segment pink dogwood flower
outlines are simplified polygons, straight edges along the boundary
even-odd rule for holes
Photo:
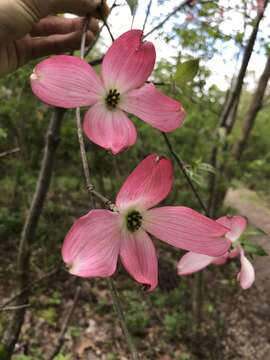
[[[92,210],[87,214],[76,220],[66,237],[62,249],[62,257],[68,268],[70,273],[82,277],[109,277],[115,272],[119,254],[123,266],[137,282],[149,285],[151,291],[158,285],[158,267],[156,251],[149,234],[175,247],[213,256],[220,256],[228,250],[230,243],[223,235],[229,231],[227,227],[212,220],[189,208],[180,206],[166,206],[158,208],[152,208],[167,196],[171,189],[173,181],[173,169],[171,161],[153,154],[145,158],[128,177],[122,186],[116,198],[116,205],[117,211],[113,212],[106,210]]]
[[[183,122],[185,115],[184,109],[180,103],[163,94],[152,84],[146,82],[154,67],[156,54],[154,45],[150,42],[142,42],[143,32],[140,30],[130,30],[118,38],[109,49],[104,57],[101,68],[101,76],[98,76],[90,65],[77,57],[62,55],[49,58],[43,61],[36,66],[31,77],[31,85],[34,94],[45,103],[54,106],[65,108],[72,108],[84,106],[91,106],[85,115],[83,125],[86,136],[93,142],[115,154],[119,153],[136,142],[137,134],[135,127],[125,113],[130,113],[135,115],[152,126],[164,132],[170,132],[178,128]]]
[[[236,257],[240,257],[241,269],[237,276],[238,281],[240,282],[240,286],[244,289],[248,289],[253,283],[255,279],[255,272],[253,267],[251,263],[245,255],[244,250],[239,243],[237,246],[223,255],[219,257],[215,257],[196,253],[197,252],[189,252],[183,256],[180,260],[178,264],[178,275],[188,275],[201,270],[211,264],[220,265],[225,264],[228,260]],[[225,235],[231,242],[231,244],[235,243],[243,232],[247,226],[247,222],[245,218],[241,216],[225,216],[215,220],[219,223],[225,226],[231,230]]]

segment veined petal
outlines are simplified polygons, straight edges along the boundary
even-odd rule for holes
[[[62,250],[62,256],[64,261],[68,267],[71,274],[83,277],[106,277],[110,276],[115,272],[117,264],[117,260],[120,248],[121,235],[120,224],[120,216],[107,210],[93,210],[76,221],[75,222],[65,238]]]
[[[237,276],[238,281],[240,282],[240,286],[244,289],[246,289],[250,288],[255,280],[255,272],[253,266],[249,260],[247,258],[244,253],[243,249],[241,249],[240,254],[241,269]]]
[[[35,68],[30,78],[32,90],[35,95],[46,104],[64,108],[73,108],[83,106],[91,105],[97,102],[98,99],[103,91],[103,86],[101,81],[90,65],[77,57],[64,55],[51,57],[39,63]]]
[[[185,117],[185,112],[181,104],[177,101],[165,95],[158,90],[156,88],[153,84],[147,84],[139,89],[133,90],[129,92],[123,97],[123,101],[120,105],[122,109],[135,115],[155,128],[165,132],[169,132],[174,130],[181,126]]]
[[[165,158],[157,156],[155,153],[146,157],[133,171],[128,177],[122,186],[116,198],[116,204],[119,209],[124,209],[132,205],[138,205],[142,210],[147,209],[157,204],[165,198],[171,190],[173,179],[173,169],[171,161]]]
[[[201,270],[211,264],[214,258],[210,256],[196,253],[192,252],[188,252],[181,258],[177,265],[178,275],[188,275]]]
[[[217,219],[216,221],[221,224],[230,229],[230,231],[225,236],[233,242],[237,240],[247,227],[247,220],[245,217],[239,216],[224,216],[222,217]]]
[[[133,124],[121,110],[115,110],[111,111],[106,109],[105,105],[99,104],[96,104],[88,110],[85,116],[83,126],[84,131],[88,138],[93,142],[104,148],[110,150],[114,155],[133,145],[136,141],[137,137],[137,133]]]
[[[231,243],[229,240],[223,237],[228,232],[227,228],[213,220],[187,207],[163,207],[161,208],[155,208],[147,211],[144,216],[143,226],[145,230],[159,239],[179,248],[194,252],[211,256],[221,256],[227,251]]]
[[[139,30],[131,30],[126,32],[117,39],[116,39],[107,52],[102,63],[102,75],[103,81],[107,89],[114,88],[123,93],[131,89],[137,88],[141,86],[146,82],[154,67],[156,54],[154,46],[151,42],[142,42],[143,31]]]
[[[143,229],[132,234],[127,232],[122,239],[120,253],[121,260],[123,264],[126,269],[134,279],[140,283],[150,285],[150,291],[154,289],[157,285],[158,281],[158,268],[156,251],[152,241],[147,234]]]

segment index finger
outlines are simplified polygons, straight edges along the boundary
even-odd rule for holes
[[[97,18],[101,19],[108,16],[109,12],[109,8],[105,0],[75,0],[77,1],[71,0],[53,0],[51,4],[51,13],[71,13],[77,15],[83,16],[89,14]]]

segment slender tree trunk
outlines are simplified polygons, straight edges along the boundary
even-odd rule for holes
[[[264,70],[261,76],[257,87],[253,95],[251,103],[249,108],[244,118],[243,123],[242,132],[241,136],[234,149],[234,156],[236,160],[240,160],[242,154],[246,146],[256,119],[259,112],[262,107],[262,104],[267,85],[270,77],[270,56],[269,56],[266,63]]]
[[[232,90],[226,98],[220,117],[219,124],[219,128],[225,129],[225,138],[231,133],[235,122],[244,80],[247,70],[250,59],[252,55],[258,32],[260,23],[264,15],[264,11],[258,14],[254,22],[254,26],[247,43],[244,53],[240,69],[234,85]],[[209,189],[208,209],[211,216],[215,216],[217,202],[216,197],[219,191],[216,183],[217,181],[217,174],[212,173],[209,176],[208,190]],[[217,171],[219,167],[218,160],[220,150],[219,146],[215,144],[212,149],[210,159],[210,163]],[[269,0],[266,0],[264,9],[266,9]],[[226,143],[225,146],[222,150],[226,150]]]
[[[34,196],[22,231],[20,242],[17,262],[18,276],[18,291],[21,292],[16,301],[15,306],[18,307],[13,313],[3,338],[3,344],[6,354],[7,352],[6,359],[10,359],[14,350],[15,345],[19,337],[25,314],[26,308],[20,306],[28,303],[30,290],[22,291],[27,287],[29,280],[31,246],[34,240],[35,233],[49,187],[52,175],[54,155],[59,141],[60,125],[65,111],[62,109],[55,109],[50,122],[46,138],[43,158]]]

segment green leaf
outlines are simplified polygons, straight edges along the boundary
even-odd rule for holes
[[[248,254],[260,256],[266,256],[268,255],[264,249],[259,245],[253,243],[249,241],[244,239],[241,243],[244,248],[245,252],[249,253]]]
[[[197,73],[199,68],[199,59],[192,59],[178,65],[174,79],[177,84],[181,86],[182,85],[186,84],[188,82],[193,80]]]
[[[126,1],[130,8],[132,16],[135,14],[138,4],[138,0],[126,0]]]
[[[199,164],[198,168],[199,170],[211,173],[215,173],[216,171],[215,169],[211,164],[207,163],[203,163]]]
[[[7,133],[1,128],[0,129],[0,138],[6,138],[7,137]]]

